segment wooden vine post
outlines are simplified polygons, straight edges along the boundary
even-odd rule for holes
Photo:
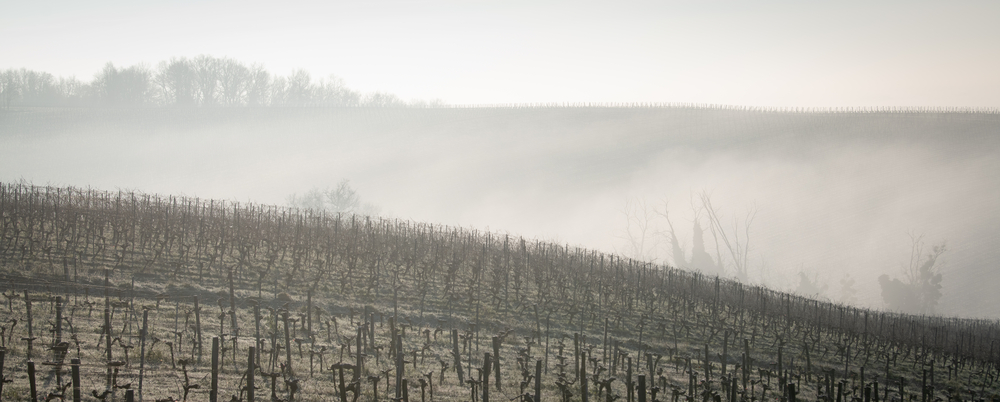
[[[501,342],[499,337],[496,336],[492,337],[493,354],[492,362],[493,360],[493,370],[495,374],[495,379],[497,391],[500,392],[501,390],[501,380],[499,352]]]
[[[357,328],[356,345],[356,361],[355,365],[354,374],[351,381],[359,382],[361,378],[362,369],[364,362],[364,358],[365,356],[362,349],[363,340],[365,336],[364,326],[360,326]]]
[[[212,342],[211,372],[211,385],[209,397],[210,402],[218,402],[218,385],[219,363],[219,337],[213,337]]]
[[[402,398],[403,384],[403,379],[405,367],[405,363],[404,359],[405,353],[402,353],[402,336],[397,335],[395,338],[396,340],[396,348],[397,352],[395,357],[396,359],[396,383],[395,394],[397,399]]]
[[[246,375],[246,388],[247,402],[254,402],[255,398],[255,372],[256,366],[255,362],[256,356],[256,347],[250,346],[248,353],[248,359]]]
[[[641,374],[638,377],[638,392],[637,390],[638,398],[638,402],[646,402],[646,376]]]
[[[286,368],[290,376],[293,372],[294,373],[292,364],[291,355],[291,346],[290,348],[291,341],[289,325],[289,312],[286,310],[282,310],[282,317],[284,325],[284,334],[286,357]]]
[[[29,382],[31,402],[37,401],[37,390],[36,383],[35,366],[34,362],[29,360],[27,363],[27,371]],[[2,392],[2,382],[0,382],[0,392]],[[2,363],[0,363],[0,367],[2,367]],[[1,357],[0,361],[2,361]]]
[[[143,398],[143,382],[145,365],[146,351],[145,349],[148,326],[148,310],[144,310],[143,315],[143,319],[142,330],[140,336],[140,365],[138,389],[138,393],[141,401]]]
[[[106,354],[106,360],[107,369],[106,376],[106,390],[112,390],[112,384],[113,370],[111,365],[113,357],[112,352],[112,339],[110,317],[110,310],[107,306],[104,311],[104,326]]]
[[[482,402],[489,402],[489,379],[491,372],[492,365],[490,353],[485,353],[483,367],[481,371],[482,379],[482,386],[481,384],[482,392]]]
[[[454,357],[454,366],[456,369],[460,385],[464,383],[464,378],[463,371],[461,363],[461,356],[459,346],[459,338],[457,329],[452,329],[453,347],[452,353]]]
[[[72,389],[73,401],[77,402],[81,401],[81,388],[79,367],[80,365],[80,359],[75,358],[71,360]]]
[[[6,381],[6,377],[3,373],[5,362],[6,348],[0,348],[0,395],[2,395],[3,385]],[[33,363],[29,361],[29,366],[33,372]]]
[[[27,320],[27,326],[28,336],[21,339],[27,341],[28,345],[27,350],[27,359],[31,360],[32,356],[33,342],[36,339],[33,334],[33,322],[31,300],[28,291],[24,289],[24,296],[26,308]]]
[[[581,384],[581,397],[583,402],[588,402],[588,384],[586,372],[587,356],[587,352],[582,350],[580,360],[580,375],[579,380]]]
[[[202,346],[202,336],[200,314],[201,309],[199,305],[198,295],[194,295],[193,298],[195,319],[196,331],[196,344],[198,351],[198,360],[200,364],[202,356],[203,351]]]
[[[534,402],[541,402],[541,386],[542,364],[542,360],[536,360],[535,374],[534,395]]]

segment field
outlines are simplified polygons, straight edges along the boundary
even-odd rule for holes
[[[34,364],[37,399],[71,399],[73,371],[78,368],[81,400],[125,400],[127,389],[142,394],[144,400],[212,400],[213,378],[217,377],[218,400],[247,400],[247,384],[252,377],[256,400],[388,400],[400,393],[410,400],[515,400],[539,391],[541,400],[865,400],[985,400],[1000,397],[997,381],[997,322],[899,315],[828,303],[598,252],[491,233],[375,217],[330,215],[268,206],[136,193],[4,184],[0,186],[0,253],[7,318],[3,320],[3,400],[29,400],[29,361]],[[256,363],[251,377],[246,376],[250,358]]]

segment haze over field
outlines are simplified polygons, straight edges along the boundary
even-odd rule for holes
[[[923,235],[926,248],[945,242],[948,249],[939,262],[944,275],[940,314],[1000,317],[994,283],[1000,283],[1000,115],[993,113],[800,114],[693,108],[584,108],[500,109],[157,107],[134,109],[75,108],[54,110],[15,106],[0,113],[0,179],[224,199],[285,205],[289,196],[349,179],[360,196],[390,216],[504,232],[674,263],[665,221],[655,213],[668,211],[684,252],[691,253],[695,219],[707,230],[707,218],[695,208],[699,193],[708,193],[728,228],[754,205],[757,213],[750,230],[749,281],[794,290],[802,273],[827,286],[820,296],[841,301],[841,279],[855,279],[856,303],[882,308],[878,275],[898,276],[910,261],[911,237]],[[118,68],[204,54],[261,64],[279,76],[304,67],[317,81],[334,73],[359,92],[387,91],[409,99],[442,99],[450,104],[557,102],[681,102],[785,107],[924,106],[1000,108],[1000,27],[993,21],[1000,11],[998,2],[764,3],[633,3],[617,6],[592,3],[431,2],[295,3],[284,8],[215,1],[154,4],[43,2],[13,4],[0,17],[0,36],[7,38],[0,53],[0,69],[25,68],[88,81],[110,61]],[[638,202],[647,205],[650,225],[645,246],[637,251],[626,223]]]

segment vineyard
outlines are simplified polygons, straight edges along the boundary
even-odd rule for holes
[[[271,206],[131,192],[0,183],[0,272],[3,294],[0,400],[289,401],[651,401],[879,401],[994,400],[1000,397],[1000,322],[911,316],[838,305],[590,250],[476,230],[357,215],[333,215]]]

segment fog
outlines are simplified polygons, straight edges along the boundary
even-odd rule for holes
[[[361,197],[392,217],[481,229],[580,246],[673,264],[665,220],[652,213],[667,211],[685,253],[691,253],[693,221],[707,228],[707,217],[697,209],[699,193],[708,195],[727,228],[754,208],[757,214],[750,227],[749,281],[794,291],[800,271],[829,287],[819,296],[841,301],[840,279],[854,278],[858,305],[884,308],[876,278],[884,273],[898,278],[910,260],[911,236],[922,236],[927,247],[944,242],[948,249],[939,262],[943,275],[943,296],[936,312],[950,315],[999,317],[1000,294],[991,289],[1000,279],[997,227],[1000,223],[1000,115],[979,113],[786,113],[696,108],[576,108],[508,109],[318,108],[187,108],[32,110],[12,111],[0,117],[0,180],[148,192],[286,205],[289,195],[332,186],[346,178]],[[644,202],[651,213],[646,250],[636,252],[628,240],[628,203]],[[706,231],[706,247],[715,259],[714,244]],[[722,275],[734,276],[732,265]]]

